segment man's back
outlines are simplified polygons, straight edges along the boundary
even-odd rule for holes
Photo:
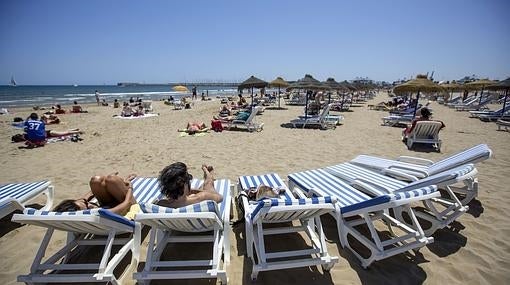
[[[28,141],[41,141],[46,139],[46,133],[45,126],[44,122],[43,122],[39,120],[28,119],[25,123],[25,129]]]

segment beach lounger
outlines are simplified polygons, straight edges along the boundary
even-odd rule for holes
[[[345,182],[322,169],[318,169],[289,174],[289,187],[293,189],[298,188],[306,192],[308,196],[331,197],[336,199],[335,205],[337,209],[333,215],[337,222],[338,232],[342,247],[347,247],[360,261],[363,268],[367,268],[372,263],[405,252],[418,249],[432,242],[433,238],[425,235],[410,205],[414,202],[430,199],[440,195],[435,186],[428,186],[411,191],[396,191],[375,197],[370,196],[352,187]],[[388,214],[388,210],[392,208],[398,208],[406,212],[414,225],[413,228],[401,222]],[[367,257],[358,247],[352,247],[348,239],[349,235],[355,239],[371,252]],[[368,226],[369,236],[367,236],[360,231],[360,227]],[[388,231],[388,235],[376,228],[376,224],[385,227]],[[396,232],[394,228],[400,229]]]
[[[253,263],[251,277],[254,281],[260,271],[278,270],[282,269],[315,266],[321,266],[326,271],[331,269],[338,260],[338,257],[329,255],[321,222],[320,215],[335,212],[335,200],[327,197],[309,199],[305,195],[298,193],[295,197],[276,173],[261,175],[239,177],[238,192],[244,191],[264,185],[274,188],[285,189],[280,198],[264,199],[257,201],[249,201],[246,195],[239,195],[244,209],[246,247],[248,256]],[[266,250],[265,242],[269,242],[271,235],[287,234],[304,232],[309,240],[310,248],[285,251],[270,252]],[[279,225],[266,228],[267,224]]]
[[[25,206],[40,195],[44,194],[46,197],[46,202],[44,206],[41,210],[48,210],[52,207],[53,201],[54,189],[49,181],[37,181],[39,182],[25,183],[13,183],[5,184],[0,186],[0,218],[2,218],[16,210],[24,210]]]
[[[310,126],[319,127],[323,129],[331,128],[335,128],[338,122],[334,121],[327,120],[327,117],[331,108],[332,104],[328,104],[323,110],[319,116],[312,116],[305,118],[301,118],[295,119],[290,122],[293,126],[295,128],[298,126],[302,126],[304,129],[306,126]]]
[[[419,179],[433,175],[465,164],[472,163],[472,164],[486,160],[492,156],[492,150],[485,144],[480,144],[456,153],[436,162],[426,159],[407,156],[401,156],[393,160],[379,157],[364,155],[360,155],[350,161],[350,163],[374,170],[386,175],[394,176],[399,179],[408,180],[412,180]],[[399,175],[394,175],[392,170],[396,170],[399,172],[403,172],[413,177],[412,179],[408,179]]]
[[[477,118],[478,118],[481,116],[490,115],[488,116],[496,117],[500,116],[504,113],[510,110],[510,103],[508,103],[504,106],[506,107],[501,107],[500,109],[493,111],[470,111],[470,117]]]
[[[510,120],[510,110],[507,110],[503,115],[499,114],[484,114],[478,115],[478,118],[482,121],[487,122],[496,121],[500,119],[505,120]]]
[[[45,283],[108,282],[112,284],[119,284],[118,278],[114,275],[114,270],[126,255],[134,249],[132,234],[141,228],[135,226],[135,222],[102,208],[71,212],[60,212],[42,211],[28,208],[21,214],[15,214],[11,220],[19,223],[28,224],[48,228],[32,264],[29,275],[19,275],[17,281],[29,284],[36,283]],[[132,181],[133,187],[133,194],[138,203],[149,202],[161,195],[157,187],[157,178],[137,178]],[[104,245],[102,257],[100,263],[68,263],[86,247]],[[67,238],[65,244],[52,255],[43,261],[44,256],[53,234],[57,230],[67,232]],[[119,234],[131,234],[131,236],[119,238]],[[118,250],[112,246],[122,246]],[[135,253],[131,257],[136,258]],[[131,263],[136,264],[136,260]]]
[[[223,195],[223,200],[220,204],[213,201],[206,201],[176,209],[164,207],[149,203],[141,204],[142,213],[136,215],[135,219],[137,223],[136,228],[145,225],[151,227],[145,266],[140,272],[134,273],[133,278],[139,282],[144,283],[151,280],[162,279],[218,278],[223,285],[227,283],[226,267],[230,260],[230,249],[229,236],[230,230],[231,182],[226,179],[217,179],[215,183],[215,189]],[[211,259],[206,260],[178,260],[166,261],[162,260],[162,254],[167,245],[171,243],[184,243],[211,243]],[[139,255],[141,243],[140,231],[135,231],[135,254]],[[203,181],[194,179],[192,183],[192,188],[199,189]],[[206,231],[208,235],[196,235]],[[179,232],[184,234],[175,234]]]
[[[256,131],[260,131],[263,129],[264,123],[257,123],[255,119],[255,117],[262,107],[260,106],[254,106],[249,116],[246,121],[242,120],[233,120],[229,122],[227,122],[227,128],[229,131],[232,127],[236,127],[240,126],[245,127],[251,132]]]
[[[417,121],[414,127],[409,134],[403,134],[403,140],[407,139],[406,143],[408,148],[408,149],[412,149],[413,143],[420,143],[433,144],[438,152],[440,152],[442,142],[439,138],[439,132],[443,125],[441,122],[433,121]]]
[[[488,110],[488,108],[486,105],[490,103],[491,99],[490,96],[488,96],[481,100],[483,101],[481,101],[477,100],[470,104],[455,106],[456,111],[473,111]]]
[[[404,125],[411,124],[411,123],[413,119],[413,115],[392,115],[381,118],[383,122],[382,125],[385,126],[400,126]]]
[[[503,127],[506,130],[504,131],[509,131],[510,123],[510,121],[507,121],[502,119],[498,119],[498,121],[496,123],[498,127],[498,131],[502,130]]]
[[[343,163],[325,168],[325,170],[335,176],[344,180],[352,186],[358,187],[371,196],[379,196],[404,190],[410,191],[432,185],[437,185],[437,187],[446,191],[447,196],[423,201],[428,212],[418,212],[415,214],[431,223],[431,226],[424,231],[427,236],[432,235],[436,230],[446,227],[469,209],[469,207],[461,202],[459,198],[454,192],[453,185],[458,183],[462,183],[466,186],[462,191],[463,194],[467,194],[471,199],[476,195],[478,187],[478,183],[476,179],[477,170],[472,163],[458,167],[409,183],[390,177],[350,163]],[[399,219],[404,222],[397,210],[396,214]]]

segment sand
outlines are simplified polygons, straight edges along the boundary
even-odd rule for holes
[[[510,225],[508,221],[510,198],[510,171],[510,155],[509,132],[496,132],[496,125],[469,118],[467,112],[457,112],[434,102],[430,104],[435,118],[443,120],[447,127],[439,133],[443,142],[442,153],[409,151],[400,140],[401,128],[380,126],[381,118],[388,113],[370,110],[365,106],[351,108],[351,112],[343,112],[343,124],[333,130],[293,129],[282,126],[302,112],[302,107],[287,106],[288,110],[267,110],[256,119],[265,123],[263,132],[227,131],[220,133],[210,132],[203,136],[181,136],[176,130],[185,126],[188,120],[201,120],[208,124],[213,115],[218,114],[220,101],[196,102],[192,110],[176,110],[160,102],[154,102],[154,109],[160,116],[136,120],[121,120],[111,117],[121,111],[112,107],[86,106],[90,113],[61,115],[62,124],[47,126],[53,130],[64,130],[68,128],[79,128],[85,132],[80,142],[56,142],[37,149],[17,149],[21,144],[10,143],[10,137],[21,131],[10,126],[14,116],[25,117],[32,111],[26,108],[14,109],[12,114],[0,116],[0,163],[3,167],[0,177],[0,183],[21,182],[50,179],[55,187],[55,204],[63,199],[76,197],[88,191],[88,180],[94,174],[107,174],[117,171],[122,175],[133,173],[143,176],[156,176],[163,167],[175,161],[185,162],[194,176],[201,177],[200,166],[204,162],[215,167],[217,177],[231,179],[234,183],[239,175],[251,175],[275,172],[284,177],[293,172],[322,167],[350,160],[361,153],[389,157],[408,155],[435,160],[480,143],[487,143],[494,152],[494,158],[478,165],[479,197],[470,204],[471,210],[456,221],[453,229],[443,229],[434,234],[435,242],[421,249],[419,259],[403,254],[374,263],[368,270],[362,269],[357,259],[349,252],[340,248],[335,225],[329,217],[323,218],[331,254],[341,257],[339,263],[327,274],[314,268],[303,268],[260,273],[257,284],[368,284],[439,284],[503,284],[510,277]],[[0,284],[16,283],[16,276],[27,273],[44,232],[42,228],[31,226],[19,226],[9,221],[9,217],[2,220],[0,239]],[[237,228],[231,236],[232,263],[227,269],[230,284],[250,283],[251,261],[246,258],[243,235]],[[64,233],[58,233],[49,250],[54,250],[65,241]],[[384,94],[367,103],[372,104],[383,101]],[[128,277],[125,282],[129,284],[135,283]],[[203,282],[215,284],[215,279]]]

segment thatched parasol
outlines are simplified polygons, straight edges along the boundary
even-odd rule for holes
[[[172,89],[177,92],[189,92],[189,90],[186,86],[180,85],[176,85],[175,87],[174,85]]]
[[[240,84],[238,85],[238,89],[240,90],[248,88],[248,89],[251,88],[251,104],[253,107],[253,100],[254,102],[253,93],[253,88],[263,88],[268,86],[268,84],[267,82],[253,76],[251,76],[251,77],[244,81]]]
[[[432,81],[428,79],[426,75],[417,75],[416,79],[411,80],[398,86],[394,87],[393,92],[396,94],[400,94],[410,92],[417,92],[417,97],[414,111],[413,116],[413,120],[416,114],[420,92],[437,92],[443,90],[443,88]]]
[[[505,96],[503,104],[503,110],[505,110],[508,94],[509,89],[510,91],[510,77],[506,79],[495,84],[488,86],[487,89],[492,90],[505,90]],[[503,117],[504,112],[502,112],[501,117]]]
[[[484,88],[494,84],[495,82],[488,79],[482,79],[478,80],[471,82],[465,84],[466,88],[473,90],[476,90],[481,89],[479,103],[481,103]]]
[[[329,87],[330,89],[335,90],[345,90],[345,87],[343,86],[339,83],[334,80],[336,79],[329,77],[326,81],[322,82],[322,84]],[[328,92],[328,104],[330,104],[331,98],[331,92]]]
[[[281,95],[280,88],[283,87],[288,87],[289,85],[289,83],[285,81],[282,77],[277,77],[276,79],[270,82],[270,86],[274,87],[278,87],[278,109],[280,109],[280,93]]]
[[[455,91],[460,91],[464,90],[463,86],[457,83],[455,82],[457,81],[452,81],[451,83],[441,84],[439,85],[446,90],[451,92],[450,95],[450,101],[452,96]]]
[[[288,88],[289,89],[303,89],[308,91],[309,90],[327,90],[331,87],[321,84],[321,82],[317,80],[307,73],[303,78],[291,84]],[[308,109],[308,92],[306,93],[305,108],[305,120],[307,119],[308,113],[307,115]]]

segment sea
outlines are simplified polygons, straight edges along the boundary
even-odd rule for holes
[[[128,101],[131,97],[146,100],[163,100],[172,96],[176,99],[186,96],[191,96],[191,92],[179,92],[173,91],[171,85],[132,85],[128,86],[108,85],[81,85],[77,86],[69,85],[28,85],[8,86],[4,85],[0,87],[0,108],[36,106],[45,107],[50,107],[58,104],[63,105],[69,105],[76,101],[81,104],[84,103],[96,103],[95,95],[96,89],[100,94],[100,100],[105,99],[109,104],[116,99],[121,102]],[[235,96],[237,93],[237,86],[220,87],[216,86],[197,86],[197,98],[201,98],[202,91],[207,96],[211,98],[215,98],[219,96]],[[187,86],[190,91],[193,86]]]

